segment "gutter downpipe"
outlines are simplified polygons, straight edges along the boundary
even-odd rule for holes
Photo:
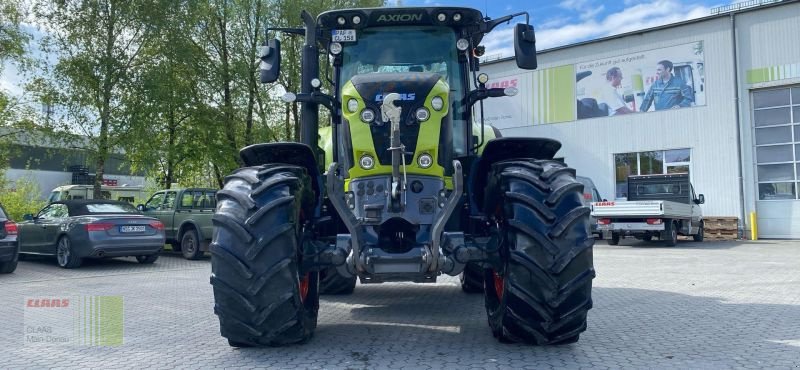
[[[739,232],[744,238],[747,220],[745,217],[746,213],[745,208],[745,200],[743,170],[744,163],[742,155],[742,132],[740,113],[740,102],[739,69],[736,31],[735,12],[730,12],[731,33],[732,45],[733,67],[734,72],[733,75],[735,88],[734,91],[734,103],[736,120],[737,154],[739,161],[739,166],[737,166],[739,185],[739,195],[740,207],[739,218],[742,222]]]

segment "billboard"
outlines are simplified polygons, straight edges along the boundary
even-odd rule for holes
[[[589,118],[605,117],[706,105],[703,41],[696,42],[584,62],[528,71],[515,70],[510,74],[490,77],[487,87],[517,87],[519,92],[517,96],[504,98],[484,105],[485,122],[499,129],[566,122]],[[476,119],[481,114],[476,105]]]
[[[705,105],[705,87],[703,41],[679,45],[609,58],[595,60],[575,65],[576,95],[576,115],[578,119],[601,117],[681,108]]]

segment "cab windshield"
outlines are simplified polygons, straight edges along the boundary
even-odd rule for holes
[[[428,27],[413,29],[406,27],[380,27],[366,29],[359,32],[355,43],[344,43],[343,54],[342,83],[350,80],[355,74],[377,73],[431,72],[437,73],[453,88],[458,88],[460,84],[460,77],[457,51],[455,47],[456,37],[453,30],[445,27]]]

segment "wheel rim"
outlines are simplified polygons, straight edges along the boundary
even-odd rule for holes
[[[504,278],[498,274],[497,273],[496,271],[493,271],[493,281],[495,292],[496,295],[498,299],[502,299],[504,292]]]
[[[183,246],[182,244],[182,249],[184,250],[188,253],[194,253],[194,248],[195,250],[194,244],[194,240],[193,236],[190,234],[184,238]]]
[[[67,265],[70,255],[69,241],[65,238],[62,238],[58,245],[57,256],[59,265],[63,266]]]
[[[299,290],[301,303],[304,303],[307,297],[309,290],[310,273],[307,273],[304,277],[299,279]]]

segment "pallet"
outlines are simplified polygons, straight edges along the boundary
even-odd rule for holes
[[[739,217],[734,217],[707,216],[703,218],[704,222],[704,238],[710,240],[735,240],[739,238]]]

